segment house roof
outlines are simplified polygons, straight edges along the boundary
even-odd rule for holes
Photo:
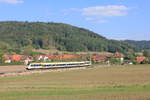
[[[78,55],[41,55],[38,57],[48,57],[50,59],[58,59],[56,58],[61,59],[69,59],[78,57]]]
[[[22,56],[24,55],[15,54],[11,56],[11,59],[15,61],[20,61]]]
[[[105,61],[109,58],[107,56],[103,55],[98,55],[91,57],[94,59],[92,60],[101,61]]]
[[[143,61],[147,58],[143,56],[139,56],[135,58],[137,59],[135,60],[139,61]]]
[[[123,56],[123,54],[119,52],[115,52],[117,53],[114,53],[114,56],[118,58],[122,58]]]

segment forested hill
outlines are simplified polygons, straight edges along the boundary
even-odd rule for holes
[[[133,46],[136,51],[146,50],[150,50],[150,41],[137,41],[129,40],[125,40],[127,41],[123,41]]]
[[[27,47],[31,47],[37,49],[41,48],[44,49],[55,49],[63,51],[103,51],[114,52],[118,51],[123,52],[127,51],[132,48],[127,44],[123,42],[114,40],[109,40],[95,33],[85,29],[72,26],[67,24],[57,23],[51,23],[33,22],[0,22],[0,49],[2,50],[6,50],[21,49]]]

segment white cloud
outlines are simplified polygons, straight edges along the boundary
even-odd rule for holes
[[[107,20],[99,19],[91,17],[86,17],[85,20],[89,21],[93,21],[95,23],[107,23],[108,21]]]
[[[23,3],[25,1],[21,0],[0,0],[0,2],[13,4]]]
[[[127,12],[126,12],[129,8],[125,6],[121,5],[111,5],[109,6],[99,6],[84,8],[82,10],[82,14],[86,16],[102,17],[119,16],[126,16],[127,14]]]
[[[106,23],[110,21],[107,20],[95,20],[95,23]]]
[[[79,12],[85,17],[85,20],[90,21],[94,21],[94,23],[104,23],[109,22],[108,19],[110,17],[125,16],[129,15],[128,14],[128,12],[129,8],[123,5],[109,5],[107,6],[96,6],[84,8],[71,8],[70,11]],[[107,21],[106,19],[107,17]]]

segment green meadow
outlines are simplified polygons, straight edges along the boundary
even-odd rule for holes
[[[96,67],[79,70],[66,71],[60,72],[53,72],[37,74],[28,75],[16,76],[0,77],[0,100],[150,100],[150,65],[133,65],[131,66],[124,66],[102,67]]]

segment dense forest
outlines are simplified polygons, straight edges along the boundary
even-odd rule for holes
[[[129,44],[133,47],[134,47],[135,52],[136,51],[149,50],[150,50],[150,41],[137,41],[129,40],[125,40],[127,41],[123,41]]]
[[[67,24],[59,23],[53,23],[33,22],[0,22],[0,48],[1,50],[18,52],[23,49],[26,48],[42,49],[66,51],[100,51],[115,52],[117,51],[122,52],[126,52],[134,49],[136,45],[133,46],[128,44],[130,42],[119,41],[113,40],[109,40],[102,36],[101,36],[98,34],[85,29],[73,26]]]

